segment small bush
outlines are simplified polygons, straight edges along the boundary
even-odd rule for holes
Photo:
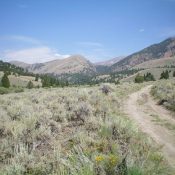
[[[137,167],[131,167],[130,169],[129,167],[128,174],[129,175],[142,175],[143,174],[141,168]]]
[[[8,94],[9,92],[10,91],[6,88],[2,87],[0,87],[0,92],[1,96],[3,94]]]
[[[169,71],[167,70],[165,71],[163,71],[160,76],[160,79],[169,79]]]
[[[15,88],[14,92],[17,93],[24,92],[24,89],[22,88]]]
[[[135,78],[135,83],[143,83],[144,81],[144,77],[139,74],[137,74],[137,76]]]
[[[8,88],[10,87],[10,81],[9,81],[7,73],[4,73],[4,74],[1,80],[1,83],[3,87]]]
[[[106,94],[106,95],[110,93],[111,91],[112,93],[112,89],[110,85],[106,84],[105,84],[101,86],[102,93]]]
[[[151,73],[147,72],[146,76],[144,73],[144,81],[155,81],[155,79],[153,75]]]
[[[175,84],[173,82],[169,82],[169,84],[166,79],[165,81],[167,82],[162,81],[164,82],[158,84],[152,88],[151,93],[153,96],[159,100],[158,103],[159,105],[163,105],[164,106],[168,109],[173,110],[171,111],[175,111]]]
[[[11,93],[17,93],[24,92],[24,89],[21,87],[12,87],[8,88],[0,87],[0,93],[1,95]]]
[[[27,85],[27,88],[30,89],[34,88],[34,83],[33,85],[32,81],[29,81]]]
[[[175,77],[175,70],[173,73],[173,77]]]

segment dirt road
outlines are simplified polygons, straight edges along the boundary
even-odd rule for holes
[[[172,114],[161,106],[156,104],[156,103],[151,96],[150,93],[151,86],[147,86],[139,91],[130,95],[127,102],[125,106],[125,108],[127,115],[135,121],[143,132],[146,133],[154,139],[157,143],[158,144],[162,146],[162,152],[169,163],[171,165],[175,168],[175,119]]]

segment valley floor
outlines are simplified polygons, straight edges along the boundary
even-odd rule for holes
[[[131,119],[135,120],[135,121],[143,132],[144,132],[150,136],[160,145],[161,149],[162,152],[169,163],[171,165],[175,168],[175,117],[174,119],[173,114],[161,106],[156,104],[156,100],[155,102],[150,94],[151,87],[151,85],[145,87],[139,91],[134,93],[130,95],[125,107],[126,112]]]

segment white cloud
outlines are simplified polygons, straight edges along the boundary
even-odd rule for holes
[[[38,63],[50,61],[56,59],[60,59],[68,57],[70,55],[62,55],[58,54],[55,50],[45,46],[44,47],[40,47],[24,49],[20,50],[7,50],[3,53],[2,57],[7,61],[17,60],[20,61],[28,63]]]
[[[2,36],[0,37],[0,41],[3,43],[5,41],[10,44],[14,44],[13,45],[12,49],[8,49],[1,50],[0,54],[1,58],[7,61],[17,60],[18,61],[22,61],[28,63],[44,62],[56,59],[61,59],[71,56],[69,55],[62,55],[55,50],[45,45],[39,40],[32,37],[25,36],[21,35],[9,35],[7,36]],[[18,46],[22,46],[22,48],[20,47],[16,47]],[[15,41],[15,44],[12,42]]]
[[[70,57],[70,55],[66,54],[68,55],[61,55],[57,53],[56,52],[55,56],[61,58],[59,59],[64,58]]]
[[[143,29],[139,29],[139,32],[144,32],[146,30],[142,28]]]

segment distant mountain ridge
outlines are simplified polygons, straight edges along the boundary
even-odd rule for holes
[[[23,68],[24,68],[31,72],[39,74],[51,74],[55,75],[70,74],[82,73],[87,75],[102,74],[110,74],[111,72],[115,72],[132,68],[136,67],[136,66],[145,62],[148,62],[152,60],[161,59],[159,58],[165,59],[169,57],[175,56],[175,38],[173,37],[165,40],[157,44],[154,44],[142,50],[132,54],[126,57],[118,57],[103,62],[95,63],[94,64],[89,61],[84,57],[80,55],[74,55],[64,59],[59,59],[43,63],[29,64],[17,61],[13,61],[10,63]]]
[[[135,53],[128,56],[116,63],[111,66],[113,72],[114,71],[119,71],[127,69],[142,63],[147,61],[156,59],[163,58],[171,57],[175,55],[175,38],[173,37],[171,38],[169,38],[157,44],[154,44],[140,51]]]
[[[113,58],[112,59],[100,62],[97,62],[93,64],[96,66],[110,66],[125,58],[125,56],[121,56]]]
[[[28,64],[21,62],[16,61],[12,61],[11,64],[22,67],[26,69],[30,72],[41,74],[52,74],[57,75],[69,73],[81,73],[79,72],[86,73],[91,73],[96,72],[96,69],[94,65],[84,57],[80,55],[74,55],[64,59],[59,59],[43,63],[29,64]]]

